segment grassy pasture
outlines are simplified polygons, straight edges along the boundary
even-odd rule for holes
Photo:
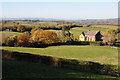
[[[98,31],[98,30],[102,32],[105,32],[109,29],[117,29],[118,26],[104,25],[93,25],[89,27],[79,27],[73,28],[72,27],[71,32],[75,35],[73,36],[77,38],[81,33],[82,32],[89,30]],[[97,28],[94,28],[95,27]],[[107,29],[104,29],[105,28]]]
[[[40,64],[33,63],[20,61],[11,60],[7,59],[3,59],[2,62],[3,60],[2,66],[3,64],[3,74],[2,72],[3,79],[5,78],[9,78],[7,79],[12,78],[14,80],[16,80],[13,78],[17,78],[17,80],[20,78],[20,80],[23,78],[27,78],[31,79],[32,78],[34,80],[41,78],[66,78],[66,79],[67,80],[67,78],[82,78],[86,80],[94,80],[92,79],[97,80],[117,80],[120,78],[113,77],[111,76],[101,75],[89,73],[81,72],[74,70],[66,69],[62,68],[58,68],[44,65]]]
[[[83,32],[89,30],[95,30],[93,31],[98,30],[105,32],[107,30],[105,29],[100,29],[87,27],[75,27],[77,28],[73,28],[69,31],[74,35],[74,38],[78,38],[79,35]],[[50,30],[48,31],[52,31],[57,32],[61,30]]]
[[[44,55],[49,56],[58,57],[70,59],[74,59],[88,61],[98,62],[102,64],[108,64],[117,65],[118,63],[118,50],[116,48],[112,48],[103,46],[52,46],[54,47],[40,48],[35,48],[19,47],[2,47],[2,49],[11,51],[15,51],[19,52],[28,53],[40,55]]]
[[[92,25],[89,27],[79,27],[71,28],[70,32],[74,35],[75,38],[79,38],[77,37],[83,32],[89,30],[98,31],[98,30],[102,32],[105,32],[109,29],[117,29],[118,27],[119,26],[106,25]],[[60,30],[49,30],[52,31],[58,32]]]
[[[101,28],[105,28],[108,29],[106,28],[111,29],[117,29],[118,27],[119,26],[109,25],[92,25],[89,27],[94,27],[98,28],[96,27]]]
[[[38,22],[39,24],[44,25],[51,25],[52,27],[52,25],[56,26],[58,24],[55,22]]]
[[[27,26],[34,25],[48,25],[52,27],[52,26],[56,26],[58,24],[55,22],[31,22],[30,24],[26,23],[21,23],[24,25],[29,25]]]

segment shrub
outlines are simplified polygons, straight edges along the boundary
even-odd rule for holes
[[[118,73],[118,66],[112,65],[104,65],[102,69],[100,70],[101,74],[116,75],[120,75]]]
[[[116,46],[120,46],[120,42],[115,42],[114,45]]]
[[[88,41],[80,41],[81,45],[89,45],[91,43]]]
[[[101,46],[103,45],[102,41],[96,41],[92,42],[91,40],[90,45]]]
[[[71,45],[89,45],[89,41],[67,41],[66,44]]]

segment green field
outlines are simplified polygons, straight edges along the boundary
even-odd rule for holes
[[[112,48],[104,46],[52,46],[54,47],[40,48],[35,48],[19,47],[2,47],[2,49],[11,51],[15,51],[19,52],[28,53],[40,55],[43,55],[57,57],[71,59],[83,60],[88,61],[98,62],[102,64],[108,64],[117,65],[118,63],[118,52],[117,48]]]
[[[79,27],[73,28],[72,27],[71,32],[75,35],[73,36],[77,38],[81,33],[82,32],[89,30],[98,31],[98,30],[102,32],[105,32],[109,29],[117,29],[118,27],[119,26],[106,25],[92,25],[89,27]]]
[[[110,76],[100,75],[90,73],[80,72],[75,70],[71,70],[62,68],[58,68],[44,65],[40,64],[32,63],[28,62],[18,61],[13,60],[3,59],[3,64],[2,62],[3,67],[2,71],[3,70],[2,76],[4,77],[2,77],[3,79],[7,78],[9,79],[16,80],[20,79],[21,80],[24,78],[27,79],[27,78],[35,80],[38,78],[40,80],[39,78],[67,78],[65,79],[70,78],[82,78],[86,80],[86,79],[89,80],[87,79],[94,80],[92,79],[97,80],[118,80],[118,78]],[[17,79],[15,79],[16,77]]]
[[[95,28],[83,27],[75,27],[77,28],[73,28],[69,31],[74,35],[74,38],[78,38],[79,35],[83,32],[88,31],[86,30],[90,30],[97,31],[95,30],[99,31],[98,30],[105,32],[107,30],[105,29],[99,29]],[[59,32],[61,30],[48,30],[50,31]]]
[[[88,27],[79,27],[81,28],[76,27],[78,28],[73,28],[69,31],[71,31],[72,34],[73,32],[74,37],[76,37],[77,38],[81,33],[89,30],[98,31],[98,30],[104,32],[107,30],[105,29],[100,29]]]
[[[96,27],[101,28],[105,28],[108,29],[106,28],[111,29],[117,29],[118,27],[119,26],[109,25],[92,25],[90,26],[91,28]]]
[[[106,25],[92,25],[89,27],[79,27],[71,28],[70,32],[74,35],[74,38],[78,38],[78,37],[81,33],[89,30],[98,31],[98,30],[102,32],[105,32],[109,29],[117,29],[118,27],[119,26]],[[52,31],[58,32],[60,30],[49,30]]]

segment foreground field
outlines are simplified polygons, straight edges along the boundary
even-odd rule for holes
[[[113,48],[102,46],[52,46],[54,47],[40,48],[35,48],[19,47],[2,47],[2,49],[11,51],[15,51],[19,52],[28,53],[39,55],[43,55],[57,57],[65,58],[69,59],[73,59],[82,60],[89,61],[98,62],[102,64],[108,64],[117,65],[118,63],[118,52],[117,48]]]
[[[80,80],[94,80],[92,79],[97,80],[119,80],[118,78],[110,76],[100,75],[88,73],[85,73],[73,70],[65,69],[53,67],[48,66],[39,64],[26,62],[18,61],[13,60],[3,59],[3,75],[2,73],[3,79],[5,78],[10,78],[8,79],[12,78],[12,80],[16,80],[20,79],[21,80],[23,78],[27,78],[35,80],[38,78],[58,78],[57,80],[60,78],[80,78],[78,79],[83,78]],[[18,79],[13,79],[16,78]]]

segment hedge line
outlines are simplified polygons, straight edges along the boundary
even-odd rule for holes
[[[40,63],[53,66],[58,67],[67,68],[80,71],[83,72],[90,72],[100,74],[102,74],[114,76],[119,76],[120,73],[118,69],[118,66],[114,65],[102,64],[89,61],[80,61],[72,59],[59,58],[55,57],[47,56],[35,55],[27,53],[15,52],[4,50],[2,50],[2,57],[5,58],[11,59],[18,60],[28,61],[36,63]]]

